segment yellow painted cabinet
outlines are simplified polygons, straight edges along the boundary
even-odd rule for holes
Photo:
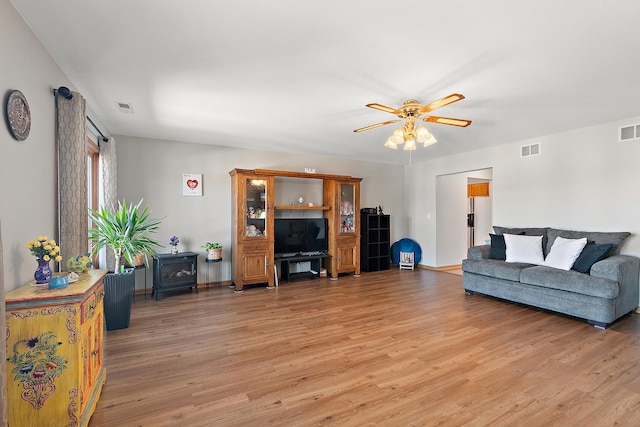
[[[83,343],[82,350],[82,383],[83,397],[82,401],[85,406],[89,405],[91,401],[91,396],[100,378],[100,373],[103,367],[104,316],[103,315],[103,303],[104,291],[102,285],[93,291],[81,304],[81,315],[82,319],[81,326]]]
[[[34,281],[6,294],[6,351],[7,409],[9,426],[86,426],[95,409],[106,375],[103,360],[104,321],[103,316],[103,280],[106,270],[91,270],[64,289],[49,290],[47,286],[36,286]]]

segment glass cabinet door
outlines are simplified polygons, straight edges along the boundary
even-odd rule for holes
[[[355,231],[354,212],[354,198],[355,190],[353,184],[340,184],[340,233],[352,233]]]
[[[266,179],[254,178],[246,178],[244,192],[244,205],[246,209],[245,218],[245,237],[263,237],[268,236],[269,231],[267,224],[267,206],[268,182]]]

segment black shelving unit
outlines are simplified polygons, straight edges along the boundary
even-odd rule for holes
[[[361,213],[361,241],[360,254],[361,270],[368,272],[386,270],[390,270],[390,215],[384,215]]]

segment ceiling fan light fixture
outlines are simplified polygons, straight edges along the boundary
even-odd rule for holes
[[[414,139],[412,138],[410,138],[406,140],[403,149],[409,151],[416,150],[416,143]]]
[[[415,125],[417,120],[428,123],[435,123],[461,127],[468,127],[472,122],[469,120],[429,115],[432,111],[459,101],[465,99],[464,95],[458,93],[454,93],[428,104],[422,105],[416,99],[411,99],[404,101],[403,105],[397,108],[393,108],[380,104],[374,103],[366,105],[367,107],[396,115],[399,119],[389,120],[353,130],[359,132],[398,122],[404,122],[399,128],[395,129],[383,145],[387,148],[397,150],[399,145],[403,145],[403,150],[408,151],[411,160],[411,151],[416,150],[417,143],[423,144],[425,148],[438,142],[431,132],[426,127],[419,125]]]
[[[405,138],[403,128],[397,128],[392,134],[390,138],[389,139],[396,144],[399,145],[403,144],[405,142]]]
[[[438,142],[436,138],[432,135],[430,135],[430,137],[428,140],[424,141],[424,146],[425,148]]]
[[[424,143],[429,140],[432,136],[432,135],[425,126],[418,126],[415,133],[416,137],[416,141],[419,143]]]
[[[398,148],[396,143],[393,141],[391,137],[390,138],[389,137],[384,145],[387,148],[392,149],[396,149]]]

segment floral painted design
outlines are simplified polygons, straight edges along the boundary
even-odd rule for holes
[[[66,366],[67,361],[61,356],[56,354],[61,343],[53,332],[45,332],[38,336],[18,341],[13,345],[13,355],[6,360],[15,366],[11,372],[15,374],[14,381],[19,381],[24,389],[21,395],[22,399],[32,404],[35,409],[40,409],[48,398],[55,392],[54,380],[61,375]]]

